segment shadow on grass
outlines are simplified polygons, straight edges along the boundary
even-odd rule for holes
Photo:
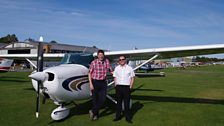
[[[73,107],[70,109],[70,113],[68,117],[62,120],[56,121],[54,121],[54,120],[48,123],[49,124],[59,123],[63,122],[72,117],[76,115],[81,115],[90,113],[89,112],[89,108],[90,108],[92,104],[92,100],[88,100],[90,101],[87,101],[83,103],[78,104]]]
[[[163,91],[165,90],[155,89],[133,89],[132,92],[137,91]]]
[[[51,125],[49,124],[59,123],[63,122],[70,118],[74,116],[85,115],[87,115],[88,116],[90,108],[92,107],[92,100],[88,100],[90,101],[87,101],[83,103],[79,104],[75,106],[70,109],[70,113],[68,117],[62,120],[58,121],[52,121],[47,124]],[[108,100],[107,99],[103,108],[102,108],[99,116],[100,118],[103,117],[108,116],[112,114],[116,115],[115,114],[115,110],[116,106],[112,101]],[[132,109],[131,111],[132,117],[143,107],[143,103],[142,105],[139,101],[137,102],[136,102],[132,105]]]
[[[31,81],[25,80],[13,79],[0,79],[0,81],[5,82],[29,82]]]
[[[110,101],[110,104],[105,104],[107,105],[103,111],[101,112],[100,117],[107,116],[113,114],[114,114],[114,118],[115,117],[116,109],[116,104],[115,104],[111,101],[108,100],[109,103]],[[131,118],[133,118],[136,113],[141,109],[142,109],[144,105],[138,101],[132,104],[131,113]],[[124,117],[124,115],[120,115],[123,117]]]
[[[139,91],[163,91],[165,90],[155,89],[142,89],[143,86],[144,88],[144,84],[141,84],[141,85],[131,90],[133,91],[130,92],[134,93],[132,92]]]
[[[158,96],[146,96],[132,95],[132,99],[137,100],[149,101],[164,102],[170,102],[185,103],[192,103],[207,104],[220,104],[224,105],[224,100],[211,99],[201,98],[190,98],[178,97],[174,97]]]
[[[23,78],[24,77],[20,77],[6,76],[0,76],[0,81],[5,82],[30,82],[30,81]]]
[[[10,79],[25,79],[23,77],[19,77],[11,76],[0,76],[1,79],[7,79],[5,78]]]
[[[101,112],[99,116],[102,117],[110,115],[115,113],[115,110],[116,104],[111,101],[112,100],[107,99],[103,107],[104,108],[102,112],[102,109]]]
[[[24,90],[30,91],[34,91],[36,90],[32,87],[28,88],[24,88]]]
[[[72,108],[71,107],[70,116],[68,118],[72,117],[73,116],[78,115],[89,114],[89,111],[92,107],[92,100],[89,100],[89,101],[79,104],[78,104]],[[100,111],[100,115],[98,116],[102,117],[107,116],[115,112],[115,104],[111,101],[107,99],[105,102],[104,106],[102,107]]]
[[[8,76],[4,75],[2,76],[0,76],[0,81],[4,82],[29,82],[31,81],[27,80],[27,78],[15,76],[11,76],[7,75]],[[9,83],[7,83],[7,84],[8,84]]]
[[[49,123],[48,124],[58,123],[63,122],[68,119],[74,116],[84,115],[88,115],[89,113],[90,108],[91,110],[92,104],[92,100],[88,100],[88,101],[76,105],[70,109],[70,113],[68,117],[62,120],[58,121],[52,121]],[[113,113],[115,112],[113,111],[115,111],[113,106],[115,106],[114,103],[110,102],[112,101],[106,100],[105,104],[102,108],[99,116],[101,117],[109,115]]]
[[[144,105],[138,101],[136,102],[133,104],[132,103],[131,114],[132,117],[131,117],[133,120],[134,115],[141,109],[145,106]]]

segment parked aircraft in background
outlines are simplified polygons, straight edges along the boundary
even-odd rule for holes
[[[0,73],[4,72],[8,72],[13,62],[14,61],[10,59],[0,58]]]

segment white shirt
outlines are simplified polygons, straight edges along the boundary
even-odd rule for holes
[[[114,71],[113,76],[114,77],[116,78],[116,85],[130,85],[131,81],[131,78],[135,76],[135,74],[132,68],[133,67],[131,67],[126,64],[123,66],[120,65],[116,67]]]

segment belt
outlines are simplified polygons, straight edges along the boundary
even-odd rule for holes
[[[121,85],[117,84],[116,86],[121,87],[130,87],[130,85]]]
[[[107,80],[103,79],[105,80],[101,80],[91,79],[94,81],[102,81],[100,82],[105,81]]]

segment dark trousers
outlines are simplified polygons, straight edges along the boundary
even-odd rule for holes
[[[117,85],[116,88],[116,96],[117,100],[116,113],[116,118],[120,118],[121,117],[122,107],[122,101],[124,101],[124,111],[126,119],[127,120],[131,120],[130,109],[129,104],[130,106],[130,95],[131,91],[130,90],[130,86]]]
[[[100,109],[103,105],[106,99],[107,85],[105,80],[92,80],[93,85],[94,89],[92,92],[92,104],[93,106],[92,111],[94,115],[99,115],[99,111]]]

